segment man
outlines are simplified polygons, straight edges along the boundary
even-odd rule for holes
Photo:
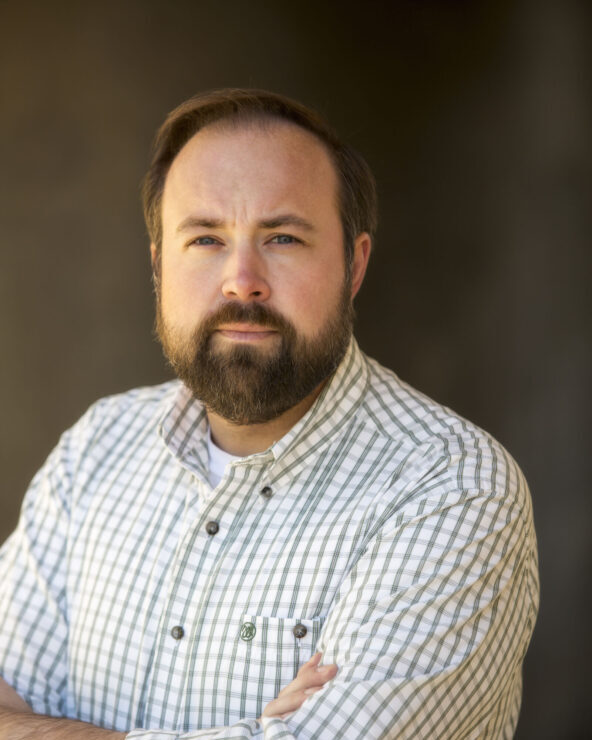
[[[192,98],[171,114],[160,131],[143,192],[157,299],[157,330],[167,356],[181,380],[99,401],[61,440],[27,493],[19,527],[2,552],[0,737],[169,738],[503,738],[512,737],[520,706],[522,662],[536,618],[538,591],[536,549],[528,490],[518,467],[501,446],[481,430],[417,392],[361,353],[352,336],[352,301],[364,278],[376,219],[373,179],[363,160],[340,141],[315,114],[296,103],[266,92],[230,90]]]

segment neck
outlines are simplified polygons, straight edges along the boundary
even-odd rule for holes
[[[207,413],[213,442],[220,448],[230,454],[242,457],[264,451],[286,434],[304,415],[311,407],[327,381],[323,381],[310,395],[278,417],[267,422],[255,424],[238,424],[231,422],[208,410]]]

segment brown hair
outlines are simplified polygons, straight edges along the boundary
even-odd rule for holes
[[[343,231],[347,266],[352,264],[354,241],[360,233],[367,232],[373,237],[377,224],[377,202],[375,182],[369,167],[361,155],[340,140],[325,120],[315,112],[289,98],[263,90],[245,89],[221,89],[193,97],[182,103],[169,114],[158,132],[155,140],[152,160],[142,184],[142,197],[145,221],[151,240],[160,251],[162,239],[161,202],[167,173],[174,159],[185,144],[199,131],[207,125],[222,121],[243,122],[279,119],[293,123],[315,135],[327,148],[335,167],[339,183],[339,208]]]

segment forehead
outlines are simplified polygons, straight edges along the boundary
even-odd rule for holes
[[[271,210],[289,205],[306,209],[337,211],[338,197],[338,180],[334,165],[326,147],[315,135],[289,122],[269,120],[244,123],[224,122],[207,126],[192,137],[180,151],[173,161],[166,178],[163,196],[163,218],[168,212],[194,207],[205,202],[210,208],[223,208],[233,204],[237,207],[247,205],[253,209]]]

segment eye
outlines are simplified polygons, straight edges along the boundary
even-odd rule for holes
[[[299,239],[289,234],[280,234],[271,238],[268,242],[283,245],[298,244],[303,242]]]
[[[190,242],[190,245],[205,246],[215,246],[221,243],[219,240],[211,236],[201,236],[197,237]]]

